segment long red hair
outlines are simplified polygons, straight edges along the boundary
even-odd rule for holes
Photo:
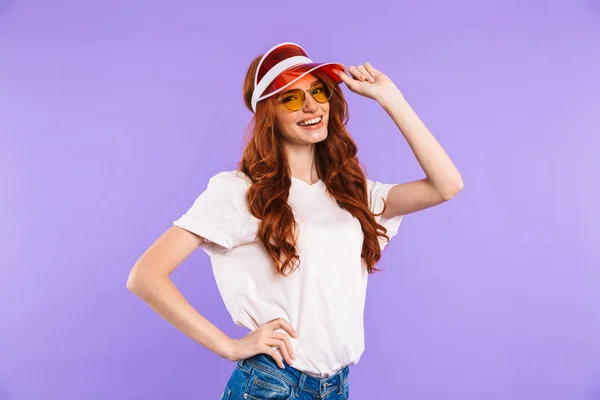
[[[249,177],[252,183],[247,192],[246,199],[249,211],[257,218],[261,220],[258,231],[258,235],[275,266],[275,273],[287,276],[292,266],[299,264],[299,257],[296,250],[296,225],[292,209],[288,203],[289,190],[291,185],[291,175],[288,162],[275,126],[275,118],[273,96],[259,102],[248,129],[251,133],[247,139],[238,168]],[[349,212],[360,221],[364,237],[361,255],[364,260],[369,274],[381,270],[375,267],[381,256],[378,235],[389,239],[386,228],[377,222],[368,206],[368,194],[366,176],[357,157],[357,146],[345,127],[349,119],[347,103],[339,86],[327,75],[316,70],[311,73],[322,80],[333,92],[329,101],[330,105],[327,139],[315,144],[315,158],[318,174],[330,194],[341,208]],[[252,112],[251,101],[254,86],[254,78],[258,64],[262,56],[258,56],[251,63],[246,75],[243,88],[243,98],[248,109]]]

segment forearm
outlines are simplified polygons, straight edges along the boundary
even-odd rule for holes
[[[388,113],[403,135],[430,182],[444,197],[451,196],[462,188],[462,177],[448,155],[436,139],[407,102],[399,90],[392,90],[383,94],[378,100],[383,109]]]
[[[230,347],[232,340],[225,334],[193,308],[168,277],[156,276],[130,278],[127,287],[135,294],[147,303],[153,310],[179,330],[203,346],[224,358],[229,359]]]

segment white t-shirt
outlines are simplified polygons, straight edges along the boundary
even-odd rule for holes
[[[298,332],[298,338],[290,337],[296,360],[293,367],[316,377],[329,377],[346,365],[356,364],[364,350],[363,318],[368,274],[361,252],[364,237],[359,220],[338,206],[334,199],[327,194],[325,183],[320,180],[312,185],[292,176],[288,202],[292,207],[298,228],[297,248],[300,259],[300,266],[286,277],[274,274],[275,269],[262,243],[256,236],[260,220],[251,215],[246,205],[245,194],[251,182],[242,171],[222,171],[211,178],[205,191],[199,195],[187,212],[173,223],[210,241],[200,246],[211,258],[214,276],[225,305],[235,324],[252,330],[276,318],[284,318]],[[392,185],[368,180],[370,211],[379,213],[383,208],[383,201]],[[377,215],[378,222],[385,226],[390,240],[396,233],[403,216],[384,218]],[[379,240],[381,250],[388,244],[384,237]]]

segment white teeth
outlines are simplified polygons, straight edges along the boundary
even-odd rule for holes
[[[298,123],[298,125],[303,126],[312,125],[317,123],[321,121],[322,119],[323,118],[319,117],[300,123]]]

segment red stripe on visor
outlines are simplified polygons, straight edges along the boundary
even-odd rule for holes
[[[275,66],[286,59],[297,56],[303,56],[309,58],[308,54],[304,50],[298,46],[294,44],[283,44],[276,48],[271,51],[263,61],[258,71],[256,83],[260,82],[264,78],[265,74]]]

